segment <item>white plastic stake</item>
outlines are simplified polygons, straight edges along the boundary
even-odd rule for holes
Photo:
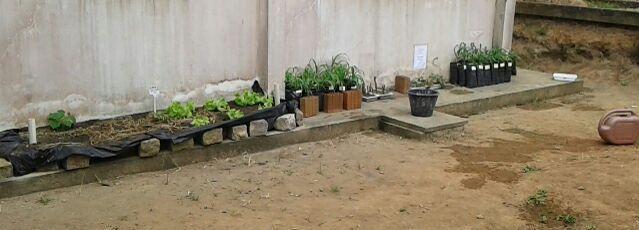
[[[160,92],[157,86],[153,86],[149,88],[149,93],[152,97],[153,95],[153,112],[156,113],[157,113],[157,98],[160,94]]]
[[[274,87],[273,92],[273,96],[275,104],[274,105],[276,106],[280,104],[280,91],[279,84],[274,84],[273,87]]]
[[[37,128],[35,119],[31,118],[32,119],[28,119],[28,134],[29,144],[37,144],[37,134],[36,130]]]

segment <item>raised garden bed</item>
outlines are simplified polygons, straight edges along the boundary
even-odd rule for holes
[[[62,111],[49,117],[51,127],[37,128],[38,144],[28,146],[26,129],[0,132],[0,157],[11,161],[16,176],[27,174],[52,164],[56,164],[65,169],[88,167],[89,161],[138,155],[142,157],[156,156],[159,151],[176,151],[197,144],[217,143],[222,140],[222,130],[240,126],[246,127],[250,123],[256,128],[258,124],[262,125],[261,130],[273,129],[277,119],[287,114],[295,114],[296,102],[286,102],[274,107],[271,98],[258,96],[250,92],[245,92],[233,101],[211,100],[203,107],[196,108],[193,104],[174,103],[166,110],[155,113],[148,113],[119,117],[111,119],[91,121],[75,124],[75,118]],[[225,104],[222,109],[212,109],[213,105]],[[213,130],[219,130],[220,137],[216,137]],[[210,141],[215,139],[220,141]]]

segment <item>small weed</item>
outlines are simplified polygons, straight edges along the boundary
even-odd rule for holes
[[[54,199],[46,197],[47,196],[43,196],[39,198],[37,202],[41,204],[46,206],[47,205],[53,201]]]
[[[330,190],[332,193],[338,193],[340,192],[340,188],[337,186],[332,186]]]
[[[526,165],[522,170],[523,173],[529,173],[539,171],[542,169],[536,168],[538,167]]]
[[[546,36],[548,33],[548,29],[544,27],[538,27],[534,28],[533,32],[539,36]]]
[[[556,220],[559,221],[563,222],[564,224],[569,225],[575,224],[577,220],[576,217],[573,216],[569,214],[565,214],[567,215],[562,215],[558,216]]]
[[[529,205],[540,206],[545,205],[548,195],[547,191],[543,190],[538,190],[536,193],[528,198],[527,202]]]
[[[621,86],[628,86],[629,85],[629,81],[625,80],[621,80],[620,83]]]
[[[587,0],[585,1],[589,7],[599,8],[606,9],[613,9],[618,8],[620,7],[616,4],[610,2],[599,0]]]
[[[283,173],[289,176],[291,176],[294,172],[290,169],[286,169],[282,171],[284,172]]]
[[[591,224],[592,225],[587,225],[585,229],[588,230],[595,230],[598,228],[596,226]]]
[[[545,224],[547,224],[548,220],[548,217],[545,215],[541,215],[540,217],[540,221],[538,222]]]
[[[192,201],[198,201],[199,199],[199,195],[198,195],[191,191],[187,191],[187,195],[184,197]]]

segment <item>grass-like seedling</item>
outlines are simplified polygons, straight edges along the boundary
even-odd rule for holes
[[[536,168],[538,167],[526,165],[522,170],[523,173],[530,173],[539,171],[542,169]]]
[[[566,225],[570,225],[575,224],[577,220],[576,217],[573,216],[569,214],[565,214],[567,215],[562,215],[558,216],[556,220],[559,221],[563,222]]]

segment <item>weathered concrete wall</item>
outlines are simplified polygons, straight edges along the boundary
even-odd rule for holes
[[[282,81],[284,71],[290,66],[306,64],[310,58],[328,59],[338,53],[346,53],[352,62],[364,70],[369,77],[378,73],[386,84],[390,84],[396,73],[410,74],[412,70],[414,45],[419,44],[428,44],[428,60],[439,57],[440,72],[447,77],[449,61],[453,58],[453,47],[461,41],[476,42],[490,46],[492,42],[494,13],[496,4],[495,0],[340,0],[269,0],[269,84]],[[429,62],[429,71],[437,71]]]
[[[45,124],[45,115],[58,109],[65,109],[78,115],[81,120],[113,116],[152,110],[152,99],[148,94],[148,87],[156,85],[164,92],[160,105],[166,107],[171,100],[195,100],[202,104],[205,97],[220,95],[230,95],[232,91],[248,88],[258,74],[258,55],[265,56],[265,49],[258,49],[260,42],[266,39],[266,27],[257,25],[265,20],[265,0],[29,0],[2,0],[0,4],[0,130],[16,127],[25,126],[28,117],[37,117],[40,124]]]

